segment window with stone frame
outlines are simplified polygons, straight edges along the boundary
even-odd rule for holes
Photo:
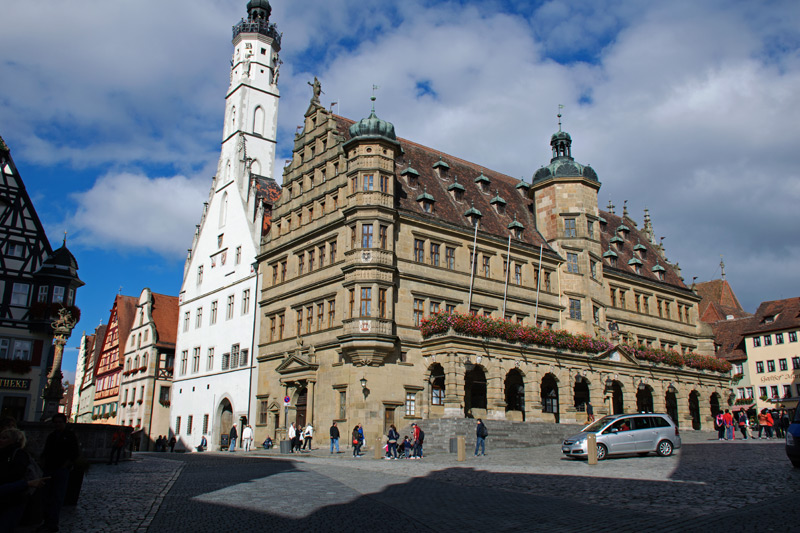
[[[330,264],[334,264],[336,260],[337,249],[337,245],[336,241],[331,241],[329,244],[329,252]]]
[[[380,175],[380,188],[381,192],[386,193],[390,192],[389,191],[389,177],[385,175]]]
[[[516,285],[522,285],[522,265],[518,263],[514,263],[514,280]]]
[[[339,399],[339,420],[343,420],[347,418],[347,412],[346,407],[347,403],[346,399],[347,393],[346,395],[346,390],[340,390],[338,395]]]
[[[483,254],[482,257],[482,273],[484,277],[490,277],[490,256]]]
[[[413,321],[415,326],[419,327],[421,322],[423,318],[424,310],[424,299],[414,299],[413,306]]]
[[[374,191],[374,175],[369,174],[363,176],[362,181],[363,191]]]
[[[455,270],[455,248],[449,247],[445,247],[445,253],[446,267],[451,270]]]
[[[316,304],[317,310],[317,329],[320,330],[324,327],[324,303],[318,303]]]
[[[570,318],[578,320],[582,320],[581,309],[581,304],[580,300],[571,298],[569,300],[569,308]]]
[[[285,314],[281,313],[278,317],[279,326],[278,331],[278,338],[279,340],[284,338],[285,322]]]
[[[564,218],[564,237],[577,237],[576,230],[576,218]]]
[[[432,266],[439,266],[440,256],[440,245],[436,243],[430,243],[430,260]]]
[[[306,333],[308,334],[312,332],[313,328],[314,309],[313,305],[306,307]]]
[[[349,314],[348,312],[349,317],[353,318],[355,317],[354,312],[355,314],[355,289],[349,289],[349,300],[348,304]]]
[[[308,254],[308,271],[311,272],[314,270],[315,266],[315,259],[316,257],[315,250],[312,249],[307,252]]]
[[[420,239],[414,239],[414,260],[421,263],[424,262],[424,240]]]
[[[379,318],[386,318],[386,311],[387,289],[383,288],[379,288],[379,297],[378,302]]]
[[[335,318],[335,300],[329,300],[328,303],[328,328],[333,327]]]
[[[379,245],[380,249],[387,249],[388,241],[388,226],[384,225],[379,225]]]
[[[371,317],[371,301],[372,303],[371,288],[369,287],[362,287],[360,293],[360,317]]]
[[[373,238],[373,225],[371,224],[362,223],[362,237],[361,248],[372,248]]]
[[[567,269],[569,273],[579,273],[578,257],[577,253],[567,252]]]
[[[405,416],[410,417],[416,416],[416,392],[407,391],[405,398]]]

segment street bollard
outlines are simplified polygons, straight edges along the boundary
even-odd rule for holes
[[[461,462],[465,461],[465,436],[459,436],[456,438],[457,444],[457,461]]]
[[[374,455],[375,459],[381,459],[383,456],[384,449],[382,443],[382,436],[376,437]]]
[[[590,433],[587,438],[587,442],[588,462],[589,465],[596,465],[598,461],[597,460],[597,449],[596,436],[594,433]]]

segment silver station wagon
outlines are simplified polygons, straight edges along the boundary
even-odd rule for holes
[[[586,458],[588,454],[587,442],[590,433],[596,434],[598,460],[605,459],[608,455],[627,454],[645,455],[654,452],[661,456],[668,456],[682,446],[678,428],[668,415],[655,413],[642,414],[621,414],[607,416],[588,425],[578,434],[565,439],[562,444],[562,453],[568,457]]]

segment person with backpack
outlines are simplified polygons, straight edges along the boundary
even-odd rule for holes
[[[485,456],[485,441],[488,436],[488,431],[481,418],[477,418],[476,439],[476,444],[474,456],[475,454],[476,458],[479,454],[480,449],[480,455]]]
[[[412,459],[422,460],[423,454],[424,432],[416,423],[412,423],[413,436],[413,450],[414,448]]]
[[[394,424],[391,424],[389,431],[387,435],[388,439],[388,450],[387,459],[398,459],[398,441],[400,437],[398,433]]]

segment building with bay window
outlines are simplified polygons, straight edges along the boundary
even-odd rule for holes
[[[61,247],[53,250],[6,143],[0,137],[0,258],[0,412],[21,421],[39,420],[43,412],[42,394],[53,355],[53,331],[51,324],[61,308],[67,308],[75,320],[79,319],[80,313],[75,304],[76,290],[84,284],[79,278],[77,261],[67,248],[65,239]]]
[[[326,427],[334,420],[347,429],[362,422],[370,438],[383,433],[390,423],[401,427],[423,418],[472,417],[526,421],[578,422],[586,419],[583,409],[590,400],[598,413],[643,410],[668,411],[682,427],[710,427],[711,414],[729,397],[729,364],[713,357],[712,328],[698,320],[698,295],[683,283],[679,268],[667,261],[647,211],[641,231],[624,206],[621,214],[598,208],[599,179],[594,170],[573,160],[570,135],[560,130],[551,139],[552,158],[527,183],[396,136],[394,126],[373,113],[355,123],[322,107],[315,93],[294,141],[293,158],[284,169],[282,193],[274,206],[272,229],[262,242],[258,263],[260,275],[256,435],[281,438],[290,422]],[[455,326],[430,329],[431,317],[453,317]]]

